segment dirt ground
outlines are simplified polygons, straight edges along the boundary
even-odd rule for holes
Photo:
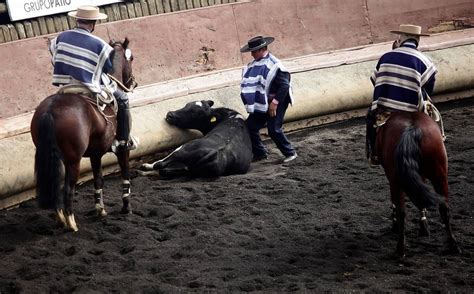
[[[473,173],[474,169],[474,98],[464,101],[440,105],[448,138],[450,200],[453,230],[463,252],[460,256],[446,254],[446,236],[437,211],[429,212],[431,237],[418,237],[418,213],[410,203],[407,218],[407,256],[402,262],[393,256],[397,238],[391,231],[389,191],[387,181],[381,168],[368,166],[364,157],[364,141],[365,127],[362,118],[291,134],[290,139],[296,146],[299,156],[294,162],[284,165],[278,163],[280,156],[272,143],[267,141],[272,153],[268,161],[255,163],[248,174],[209,179],[181,179],[165,180],[155,177],[135,177],[132,183],[134,214],[121,216],[120,183],[118,176],[109,176],[106,181],[106,204],[109,214],[105,220],[98,220],[93,214],[93,188],[90,182],[80,186],[74,203],[79,229],[78,233],[66,233],[55,226],[52,212],[38,209],[34,200],[23,204],[20,208],[0,212],[0,293],[106,293],[243,292],[351,292],[369,292],[474,293]]]

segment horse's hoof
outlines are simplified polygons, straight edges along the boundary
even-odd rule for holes
[[[428,222],[426,216],[426,210],[422,210],[423,217],[422,218],[420,221],[419,226],[419,236],[429,237],[430,235],[429,227]]]
[[[78,231],[78,228],[76,227],[72,227],[68,229],[70,230],[69,231],[74,233]]]
[[[146,163],[142,164],[139,168],[139,170],[144,171],[152,171],[154,170],[153,166],[155,165],[153,164]]]
[[[67,228],[67,222],[62,209],[58,209],[60,210],[56,210],[56,220],[58,227]]]
[[[419,232],[419,236],[424,237],[429,237],[430,235],[430,231],[425,228],[420,228]]]
[[[459,246],[455,243],[453,244],[451,244],[449,249],[449,253],[454,254],[462,254],[462,251]]]
[[[73,214],[69,215],[66,215],[67,226],[69,230],[69,231],[73,232],[77,232],[78,230],[77,223],[76,225],[75,219]]]
[[[130,214],[128,215],[132,214],[132,210],[129,208],[122,208],[121,213],[124,214]]]
[[[404,259],[405,257],[405,248],[401,246],[397,246],[396,253],[397,257],[400,259]]]
[[[402,252],[396,251],[395,256],[396,254],[396,258],[400,261],[406,260],[405,259],[406,255],[404,254],[406,253]]]
[[[103,217],[107,216],[107,213],[104,208],[97,204],[96,207],[96,212],[98,217]]]

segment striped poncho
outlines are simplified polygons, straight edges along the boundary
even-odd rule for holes
[[[269,52],[266,56],[258,60],[253,61],[243,68],[241,86],[241,98],[245,106],[248,113],[260,112],[265,113],[268,109],[269,95],[271,84],[279,70],[283,72],[288,72],[279,60],[271,54]],[[293,98],[291,84],[289,92],[291,102],[293,102]]]
[[[50,50],[52,57],[52,62],[54,66],[53,79],[52,83],[57,86],[75,83],[81,83],[88,87],[93,93],[100,93],[104,86],[114,93],[117,85],[109,79],[106,74],[112,67],[112,63],[110,59],[113,48],[108,44],[85,29],[78,28],[63,32],[51,41]]]
[[[387,53],[382,56],[377,64],[375,72],[371,75],[371,80],[374,85],[373,101],[370,109],[375,110],[380,107],[387,108],[392,110],[412,112],[420,111],[423,105],[425,90],[429,95],[433,90],[437,70],[435,66],[429,58],[418,51],[414,42],[406,41],[402,46]]]

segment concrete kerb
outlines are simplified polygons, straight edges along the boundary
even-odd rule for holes
[[[285,64],[293,73],[293,82],[297,99],[295,105],[288,110],[286,127],[301,128],[362,115],[365,109],[371,102],[372,85],[368,79],[379,56],[390,49],[391,44],[386,43],[329,53],[325,55],[320,54],[285,60]],[[222,71],[205,76],[196,76],[139,88],[131,97],[133,124],[133,134],[141,139],[141,146],[130,155],[134,160],[168,150],[198,136],[196,132],[182,131],[167,124],[164,120],[167,111],[179,108],[189,101],[208,99],[214,100],[217,106],[229,107],[245,113],[239,95],[240,68]],[[34,148],[27,127],[25,132],[0,139],[0,155],[3,163],[0,170],[0,209],[32,197],[28,191],[34,187],[33,169],[34,163]],[[442,48],[431,49],[428,53],[440,69],[436,90],[438,94],[472,89],[474,84],[474,34],[470,31],[471,39],[456,43],[452,48],[445,42]],[[103,165],[109,168],[115,164],[115,157],[109,153],[103,160]],[[80,170],[84,176],[90,171],[89,160],[83,160]],[[25,125],[29,126],[28,114],[21,117]],[[339,59],[332,58],[330,54],[335,54]],[[310,67],[308,60],[316,63]]]
[[[203,92],[239,84],[241,76],[241,68],[231,68],[226,70],[217,71],[207,74],[202,74],[145,86],[136,90],[131,96],[131,102],[132,106],[139,106],[157,102],[163,100],[185,95]],[[392,43],[390,42],[376,44],[343,49],[319,53],[297,57],[284,60],[284,64],[292,74],[303,72],[335,67],[368,61],[376,60],[384,53],[391,49]],[[470,29],[451,32],[440,33],[432,36],[423,41],[420,50],[427,52],[460,46],[466,45],[474,43],[474,29]]]
[[[155,103],[160,101],[221,88],[238,85],[240,81],[241,72],[241,68],[231,68],[228,69],[172,80],[144,86],[137,88],[134,93],[130,93],[130,103],[132,108]],[[285,66],[294,74],[309,71],[363,62],[377,59],[391,48],[390,42],[376,44],[343,49],[297,57],[284,60]],[[474,43],[474,29],[468,29],[456,31],[436,34],[428,38],[424,39],[420,49],[423,51],[432,51],[466,45]],[[26,113],[13,117],[4,119],[0,119],[0,139],[19,134],[29,132],[29,123],[31,119],[32,113]]]

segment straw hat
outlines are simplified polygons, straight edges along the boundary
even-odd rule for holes
[[[240,50],[240,52],[249,52],[257,50],[264,47],[268,45],[274,41],[274,37],[268,37],[258,36],[249,40],[247,44],[243,46]]]
[[[403,24],[399,26],[399,30],[390,31],[391,33],[402,34],[417,36],[431,36],[428,34],[422,34],[421,31],[421,26],[419,26],[408,24]]]
[[[106,19],[107,15],[99,12],[99,8],[94,6],[81,6],[75,11],[69,12],[68,15],[75,18],[79,19],[88,20],[99,20]]]

